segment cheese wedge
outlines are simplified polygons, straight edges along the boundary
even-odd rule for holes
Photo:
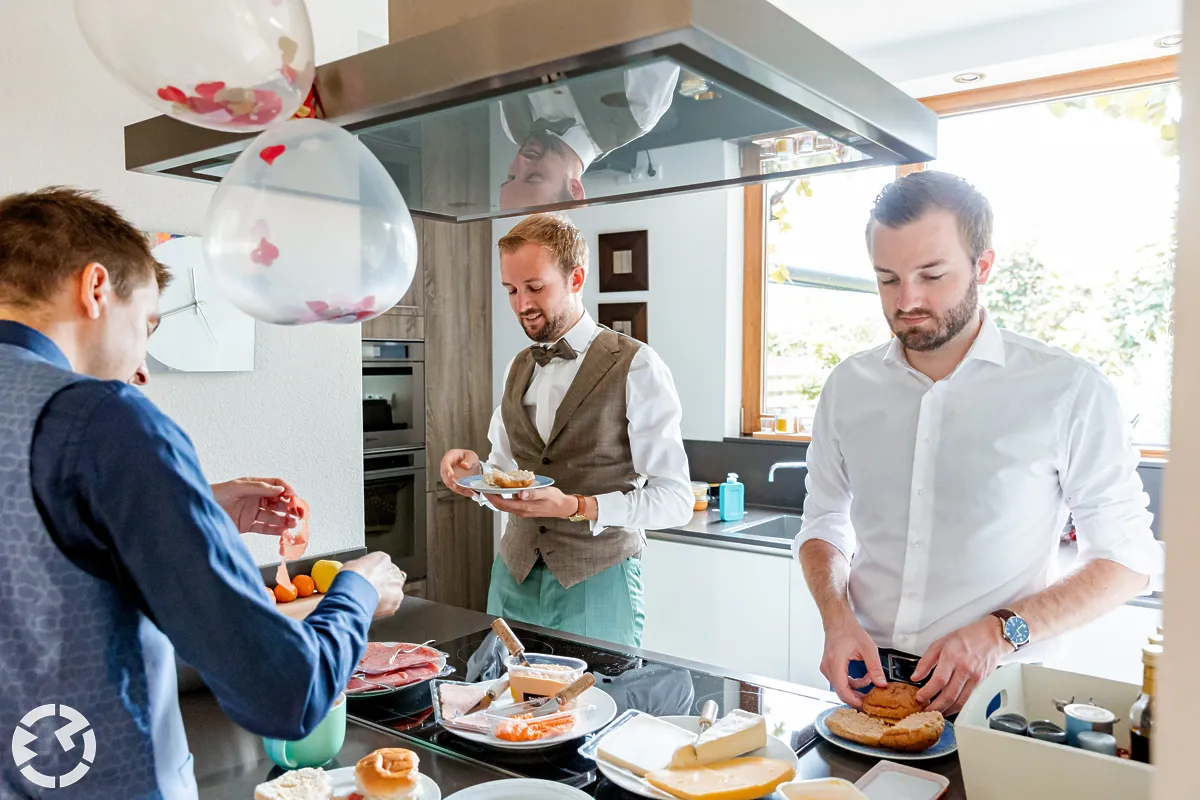
[[[867,800],[866,796],[851,783],[845,780],[837,778],[820,779],[790,782],[777,787],[777,792],[787,800]]]
[[[694,749],[690,744],[677,749],[670,764],[672,768],[694,767],[729,760],[766,746],[767,742],[766,721],[761,715],[740,709],[734,709],[703,733],[696,742]]]
[[[643,778],[648,772],[667,768],[675,751],[685,744],[689,745],[696,736],[677,726],[646,714],[638,714],[602,739],[596,752],[599,758],[626,769]]]
[[[772,793],[778,786],[794,777],[794,769],[790,763],[775,759],[750,757],[735,759],[695,768],[662,770],[648,773],[645,777],[650,784],[682,800],[756,800]]]

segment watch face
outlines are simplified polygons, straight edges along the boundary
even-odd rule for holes
[[[1004,628],[1006,638],[1016,646],[1020,646],[1025,644],[1029,641],[1030,635],[1028,624],[1020,616],[1012,616],[1005,621]]]

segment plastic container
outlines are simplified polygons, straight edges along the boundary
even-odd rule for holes
[[[719,486],[720,521],[737,521],[744,518],[744,485],[738,482],[738,474],[729,472],[726,482]]]
[[[1153,769],[1150,765],[989,729],[988,706],[999,700],[993,714],[1015,713],[1031,720],[1049,720],[1059,725],[1065,718],[1054,702],[1081,698],[1108,709],[1122,709],[1131,706],[1140,689],[1137,685],[1026,664],[1015,664],[1001,667],[978,686],[955,722],[960,762],[967,796],[974,800],[1010,800],[1014,797],[1117,798],[1124,800],[1148,800]],[[1130,739],[1128,720],[1117,720],[1113,731],[1118,748],[1129,749]],[[1014,772],[1014,765],[1020,765],[1018,774]]]
[[[504,660],[510,679],[510,690],[515,702],[523,702],[536,698],[551,697],[580,678],[587,669],[587,663],[580,659],[557,656],[527,653],[526,658],[530,663],[529,667],[524,666],[516,656],[508,656]]]
[[[694,499],[693,511],[703,511],[708,508],[709,500],[709,487],[707,483],[695,481],[691,483]]]

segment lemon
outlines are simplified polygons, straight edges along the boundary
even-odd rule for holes
[[[336,576],[343,566],[341,562],[330,560],[319,560],[313,564],[311,571],[311,576],[315,584],[316,590],[321,593],[326,593]]]

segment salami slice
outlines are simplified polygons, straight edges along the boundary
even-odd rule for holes
[[[383,674],[397,670],[432,664],[437,664],[439,668],[444,662],[444,654],[428,646],[418,646],[412,643],[389,643],[369,642],[366,654],[360,662],[357,671],[369,676]]]

